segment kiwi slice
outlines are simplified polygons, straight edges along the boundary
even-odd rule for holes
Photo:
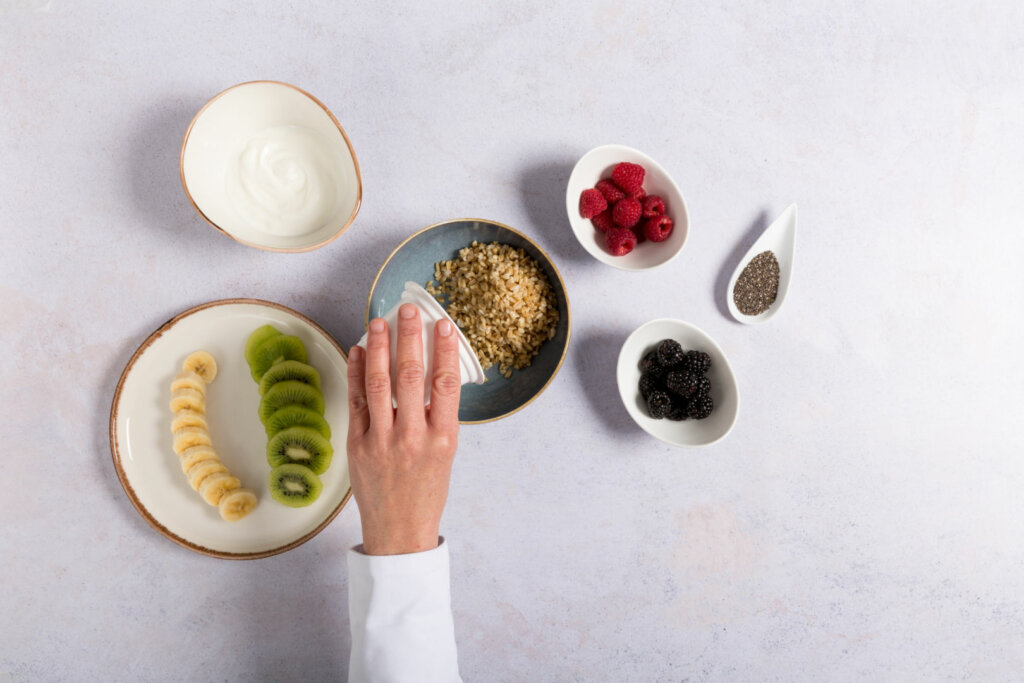
[[[270,325],[264,325],[251,333],[246,342],[244,350],[244,356],[250,367],[253,363],[256,348],[264,342],[281,334],[277,329]]]
[[[254,349],[250,366],[252,376],[256,382],[260,382],[263,376],[274,364],[288,360],[296,360],[304,363],[308,360],[305,346],[298,337],[291,335],[277,335],[261,343]]]
[[[329,467],[333,454],[333,449],[329,441],[321,436],[316,430],[301,426],[293,426],[279,432],[270,439],[267,446],[267,459],[272,468],[283,464],[292,463],[305,465],[316,474],[321,474]]]
[[[271,470],[269,480],[271,496],[277,501],[289,507],[302,507],[310,505],[319,497],[322,489],[322,483],[318,476],[307,467],[298,464],[291,463],[278,466]]]
[[[323,416],[301,405],[287,405],[272,413],[264,423],[268,439],[272,438],[277,433],[289,427],[301,426],[313,429],[326,439],[331,439],[330,426]]]
[[[265,425],[273,413],[287,405],[300,405],[322,415],[324,410],[324,398],[319,390],[307,384],[294,380],[289,380],[276,383],[270,387],[265,395],[261,399],[259,407],[259,417]]]
[[[281,381],[294,380],[302,382],[321,390],[321,382],[319,374],[316,369],[306,363],[295,360],[286,360],[273,365],[265,372],[260,382],[259,391],[262,396],[274,384]]]

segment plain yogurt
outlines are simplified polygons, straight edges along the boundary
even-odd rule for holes
[[[338,166],[330,152],[333,146],[320,132],[304,126],[284,125],[265,129],[255,134],[243,144],[233,163],[229,163],[226,175],[227,194],[240,216],[258,230],[278,236],[296,236],[311,233],[325,225],[338,210],[341,180]]]

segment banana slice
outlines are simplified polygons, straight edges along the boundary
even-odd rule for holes
[[[178,389],[183,388],[190,388],[200,392],[205,396],[207,386],[207,382],[198,374],[190,370],[183,370],[175,376],[171,383],[171,389],[172,393]]]
[[[214,474],[204,478],[198,490],[200,495],[206,502],[212,506],[218,506],[220,501],[224,494],[237,489],[241,486],[240,480],[226,472]]]
[[[205,412],[207,385],[217,376],[217,364],[212,355],[205,351],[196,351],[185,359],[182,370],[171,382],[170,408],[174,415],[171,424],[174,452],[179,455],[181,467],[193,489],[211,506],[218,507],[221,517],[227,521],[238,521],[250,513],[259,502],[253,491],[241,488],[241,481],[229,473],[227,467],[222,463],[213,447]]]
[[[230,522],[238,521],[248,515],[258,505],[258,497],[251,491],[244,488],[237,488],[223,494],[218,504],[220,514],[223,519]]]
[[[184,371],[191,371],[195,373],[208,383],[213,382],[217,374],[217,363],[211,354],[205,351],[199,350],[189,355],[185,360],[182,367]]]
[[[183,410],[191,410],[205,414],[205,400],[204,395],[194,389],[186,388],[181,388],[172,392],[170,403],[170,409],[173,413],[177,413]]]
[[[188,428],[200,428],[208,430],[208,423],[204,414],[191,409],[184,409],[176,412],[171,424],[171,432],[173,433]]]
[[[186,449],[197,446],[212,446],[212,441],[207,429],[197,428],[187,428],[174,433],[173,450],[180,456]]]
[[[202,483],[209,477],[213,475],[228,472],[227,468],[220,461],[207,460],[209,461],[202,461],[193,466],[187,473],[189,483],[194,490],[198,492]]]
[[[209,461],[220,462],[219,457],[211,445],[201,445],[185,449],[180,455],[180,463],[183,472],[187,474],[190,469],[200,462]]]

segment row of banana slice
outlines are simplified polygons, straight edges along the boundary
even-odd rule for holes
[[[193,489],[210,505],[218,507],[221,517],[227,521],[237,521],[248,515],[256,506],[259,501],[253,492],[242,487],[239,479],[231,475],[213,447],[206,418],[205,405],[207,385],[215,379],[218,367],[212,355],[205,351],[197,351],[186,357],[181,371],[172,379],[170,408],[174,416],[171,423],[174,451],[179,457],[181,467]]]

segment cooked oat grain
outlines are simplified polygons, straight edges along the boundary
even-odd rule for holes
[[[470,342],[484,369],[497,365],[501,374],[508,379],[514,370],[528,367],[544,341],[555,337],[559,316],[557,300],[547,278],[537,262],[522,249],[499,243],[481,244],[474,241],[471,246],[461,249],[456,260],[435,263],[434,281],[427,283],[427,290],[439,300]]]

